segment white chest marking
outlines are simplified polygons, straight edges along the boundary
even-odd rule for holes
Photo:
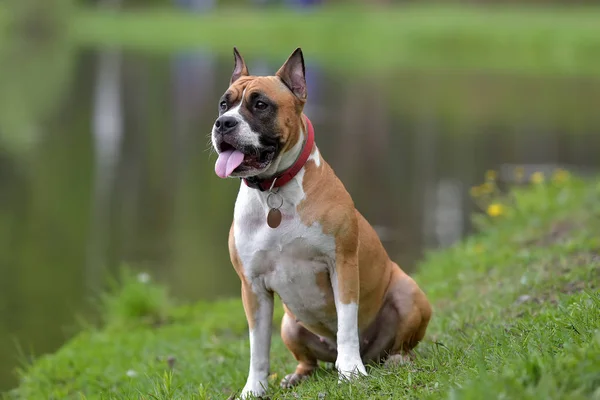
[[[242,183],[235,207],[234,216],[234,233],[236,248],[246,277],[251,285],[274,291],[299,319],[307,323],[325,323],[335,332],[337,320],[328,321],[325,312],[325,293],[317,286],[316,277],[318,273],[332,273],[335,263],[335,237],[323,233],[322,227],[316,222],[309,227],[302,222],[296,208],[305,198],[302,183],[305,169],[302,169],[295,178],[278,191],[284,201],[281,210],[283,218],[280,226],[275,229],[270,228],[266,223],[266,218],[269,208],[266,203],[267,193],[248,188]],[[316,151],[311,157],[320,163],[320,156]]]

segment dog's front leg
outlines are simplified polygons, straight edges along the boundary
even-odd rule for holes
[[[249,326],[250,352],[250,366],[247,380],[240,397],[245,398],[251,394],[255,396],[261,396],[265,394],[268,386],[268,378],[270,366],[270,349],[272,328],[273,310],[273,293],[264,288],[259,288],[253,287],[245,281],[242,282],[242,297],[245,311]]]
[[[359,374],[367,375],[360,354],[358,319],[359,293],[360,283],[359,279],[357,234],[353,230],[353,223],[341,230],[346,235],[337,235],[336,240],[336,255],[335,268],[332,278],[332,284],[337,314],[337,347],[338,355],[335,366],[338,371],[340,380],[349,379]]]

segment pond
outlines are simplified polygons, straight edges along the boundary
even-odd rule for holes
[[[92,300],[104,286],[107,276],[125,263],[167,285],[175,298],[184,301],[238,296],[239,282],[229,262],[226,242],[239,180],[220,180],[214,173],[215,156],[209,150],[209,132],[217,113],[217,102],[229,80],[233,62],[201,50],[162,55],[129,51],[43,48],[32,60],[26,55],[9,71],[1,71],[4,94],[0,95],[0,375],[0,390],[16,385],[15,368],[30,357],[53,351],[77,331],[78,317],[94,318]],[[314,123],[318,147],[353,196],[358,209],[375,226],[392,258],[411,273],[426,250],[450,245],[472,231],[469,216],[476,208],[469,195],[470,187],[481,182],[487,169],[499,170],[508,179],[517,164],[548,171],[560,165],[586,175],[600,168],[600,79],[596,77],[518,76],[502,73],[442,71],[393,71],[369,75],[342,75],[334,65],[319,65],[307,58],[309,103],[305,111]],[[251,73],[271,74],[280,66],[246,54]]]

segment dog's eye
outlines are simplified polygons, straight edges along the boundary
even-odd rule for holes
[[[221,103],[220,101],[219,107],[221,111],[223,111],[227,109],[227,105],[226,101],[222,101]]]
[[[259,101],[258,100],[255,104],[255,108],[259,110],[265,110],[268,106],[265,102]]]

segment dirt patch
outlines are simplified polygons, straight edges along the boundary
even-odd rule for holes
[[[545,246],[549,246],[560,242],[569,236],[570,233],[581,225],[580,223],[576,223],[568,220],[564,220],[553,223],[548,232],[541,237],[529,240],[526,244],[528,245]]]

